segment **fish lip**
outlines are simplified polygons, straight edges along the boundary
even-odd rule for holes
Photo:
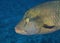
[[[15,32],[19,34],[26,35],[27,35],[27,32],[26,31],[21,29],[22,28],[19,29],[15,27]]]

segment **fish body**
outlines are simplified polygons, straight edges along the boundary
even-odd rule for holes
[[[46,2],[42,4],[36,6],[26,11],[24,16],[22,20],[17,24],[19,25],[16,25],[15,29],[16,33],[27,35],[38,34],[45,34],[54,32],[60,29],[60,1],[49,1],[51,2]]]

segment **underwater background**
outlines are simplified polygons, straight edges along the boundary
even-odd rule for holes
[[[41,35],[43,34],[37,35],[39,34],[29,36],[18,34],[16,33],[14,29],[17,24],[23,17],[25,12],[29,9],[39,4],[41,4],[48,1],[53,1],[51,0],[0,0],[0,43],[60,43],[60,30],[56,31],[52,33]]]

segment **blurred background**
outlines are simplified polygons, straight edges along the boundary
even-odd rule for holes
[[[39,4],[41,4],[48,1],[54,1],[52,0],[0,0],[0,43],[60,43],[60,33],[59,35],[60,31],[60,30],[53,33],[41,35],[42,34],[38,35],[39,34],[29,36],[18,34],[16,33],[14,29],[18,22],[21,21],[22,17],[23,18],[25,12],[29,9]]]

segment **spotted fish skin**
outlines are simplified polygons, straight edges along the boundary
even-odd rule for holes
[[[49,1],[51,2],[46,2],[42,4],[35,6],[32,8],[26,11],[24,16],[22,20],[21,19],[21,23],[20,21],[17,26],[15,28],[16,33],[21,34],[27,35],[38,34],[46,34],[54,32],[60,29],[60,1]]]

